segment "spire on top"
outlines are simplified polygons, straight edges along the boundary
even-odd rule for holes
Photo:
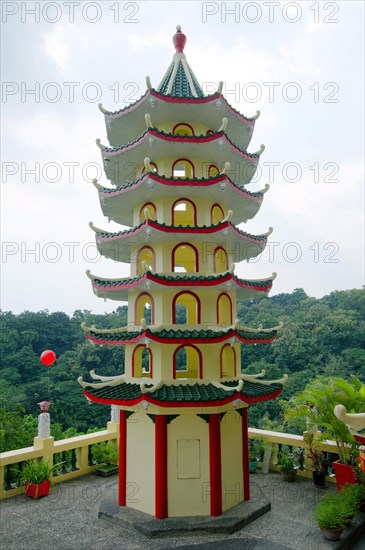
[[[177,53],[183,53],[187,38],[186,35],[181,32],[181,26],[177,25],[176,29],[176,33],[172,38],[175,49]]]
[[[186,60],[185,54],[183,52],[187,39],[186,35],[182,33],[180,24],[178,25],[172,39],[176,52],[170,65],[157,89],[157,91],[165,95],[170,95],[176,97],[184,97],[188,98],[197,97],[204,97],[204,94],[192,70]]]

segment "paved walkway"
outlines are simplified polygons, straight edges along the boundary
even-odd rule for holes
[[[97,517],[100,502],[104,487],[113,483],[110,478],[100,478],[92,474],[54,486],[49,496],[36,501],[22,495],[2,501],[0,505],[0,525],[1,529],[0,546],[2,550],[35,550],[41,548],[48,548],[52,550],[105,550],[164,549],[181,548],[181,550],[220,549],[224,546],[224,550],[236,549],[273,550],[295,549],[300,550],[327,550],[335,548],[334,544],[324,540],[311,517],[312,508],[320,496],[336,490],[334,484],[324,490],[315,489],[310,481],[300,477],[293,483],[283,483],[279,474],[270,473],[266,475],[258,473],[251,476],[252,498],[262,491],[271,502],[272,510],[241,530],[230,536],[225,535],[191,536],[157,539],[148,539],[135,531],[114,526]],[[351,548],[365,550],[365,537]]]

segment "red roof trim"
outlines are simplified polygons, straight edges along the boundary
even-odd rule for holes
[[[259,196],[253,196],[244,189],[241,189],[234,185],[229,178],[224,175],[220,175],[205,181],[193,181],[182,178],[168,178],[170,179],[162,178],[154,173],[151,172],[146,174],[134,183],[126,187],[116,188],[112,190],[112,193],[103,191],[103,189],[99,189],[99,195],[108,198],[112,198],[117,195],[126,193],[131,191],[143,184],[147,178],[149,178],[160,184],[167,186],[200,187],[207,187],[216,185],[224,181],[231,187],[233,191],[255,202],[262,202],[263,198],[263,193]]]
[[[137,147],[140,143],[148,138],[148,136],[152,136],[163,141],[175,143],[209,143],[223,138],[230,149],[237,154],[253,163],[258,164],[260,156],[259,154],[250,154],[236,146],[223,131],[203,136],[194,136],[170,135],[157,131],[153,128],[149,128],[140,135],[137,139],[130,143],[114,148],[106,147],[102,149],[102,156],[107,158],[117,156],[124,152]]]
[[[283,386],[270,394],[253,397],[244,396],[237,392],[231,396],[220,400],[212,401],[184,402],[177,401],[169,402],[154,400],[148,393],[142,394],[139,398],[131,400],[114,400],[97,397],[91,394],[85,389],[83,390],[86,397],[88,397],[91,401],[103,404],[115,404],[121,406],[129,406],[131,407],[137,405],[143,401],[165,408],[191,408],[193,407],[198,408],[214,407],[227,404],[239,398],[245,403],[249,404],[266,401],[276,398],[283,391]]]
[[[151,332],[143,331],[134,338],[123,340],[124,339],[112,340],[104,340],[102,336],[98,337],[90,333],[87,333],[87,338],[93,342],[100,345],[123,345],[134,344],[146,338],[155,342],[174,345],[179,344],[187,345],[192,344],[220,343],[234,337],[241,342],[247,344],[268,344],[275,340],[277,334],[264,339],[248,338],[241,337],[234,329],[232,332],[219,336],[211,338],[202,338],[198,337],[190,338],[173,338],[161,337]]]
[[[262,248],[265,248],[267,241],[267,236],[260,238],[246,234],[243,234],[235,225],[228,221],[222,222],[217,225],[204,227],[202,226],[194,227],[188,226],[184,227],[168,226],[163,225],[153,220],[148,220],[129,230],[118,233],[110,233],[106,231],[100,232],[96,231],[97,238],[102,242],[109,242],[119,240],[130,237],[137,234],[142,231],[148,226],[159,231],[172,234],[177,233],[189,235],[190,234],[211,234],[218,233],[222,230],[229,228],[234,233],[241,239],[250,242],[254,243],[258,246],[262,245]]]
[[[162,286],[173,287],[179,286],[180,287],[206,287],[217,286],[228,281],[233,281],[238,287],[255,291],[267,291],[271,289],[273,285],[273,283],[271,279],[259,286],[253,286],[241,280],[233,274],[229,274],[213,280],[197,281],[182,281],[174,280],[170,281],[162,280],[153,274],[147,272],[145,275],[131,282],[118,285],[114,285],[111,287],[104,287],[92,280],[92,287],[97,290],[100,289],[104,292],[112,292],[125,289],[126,290],[137,287],[141,284],[145,283],[147,279]]]

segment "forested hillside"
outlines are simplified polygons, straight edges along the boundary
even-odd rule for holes
[[[46,311],[34,312],[25,311],[17,316],[10,312],[1,312],[2,333],[0,383],[1,389],[0,432],[0,451],[31,444],[39,411],[38,402],[46,399],[53,403],[51,413],[56,437],[62,437],[62,432],[85,431],[96,426],[103,427],[110,416],[110,407],[94,404],[89,406],[77,381],[78,376],[83,375],[87,379],[89,371],[93,368],[98,374],[109,375],[124,372],[124,346],[95,346],[85,339],[85,335],[80,326],[82,322],[104,328],[126,325],[127,307],[122,305],[112,314],[96,315],[88,311],[76,310],[71,318],[63,312],[50,313]],[[303,289],[297,289],[289,294],[281,294],[252,303],[240,303],[237,312],[241,323],[254,327],[258,326],[269,327],[284,321],[283,331],[272,345],[242,345],[242,368],[249,373],[258,372],[265,368],[268,378],[277,378],[288,372],[289,381],[279,399],[251,406],[249,410],[250,426],[259,426],[264,417],[269,425],[271,420],[276,425],[282,421],[282,402],[300,391],[316,374],[333,375],[344,377],[354,374],[365,382],[365,352],[364,291],[359,289],[344,291],[336,291],[320,299],[308,297]],[[52,349],[57,355],[57,362],[49,368],[41,364],[39,357],[44,349]]]

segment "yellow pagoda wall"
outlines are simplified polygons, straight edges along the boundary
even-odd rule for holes
[[[154,514],[155,483],[155,447],[154,424],[152,420],[144,413],[135,413],[128,418],[127,441],[127,505],[138,510],[148,513]]]
[[[242,418],[238,412],[234,411],[225,414],[221,421],[221,453],[222,475],[222,510],[224,511],[234,506],[243,500],[243,471],[242,448]]]
[[[195,415],[189,414],[183,414],[169,423],[168,428],[168,516],[210,515],[209,482],[209,425],[202,419]]]
[[[170,325],[174,328],[172,315],[173,313],[172,308],[173,298],[177,294],[177,290],[162,290],[156,291],[152,288],[151,290],[133,291],[132,289],[129,293],[128,323],[139,325],[143,308],[138,308],[135,304],[143,304],[144,299],[149,299],[145,292],[152,296],[154,307],[154,325],[164,324],[165,325]],[[204,329],[211,329],[216,328],[218,323],[220,328],[224,329],[234,323],[236,312],[236,293],[232,291],[227,294],[231,300],[232,306],[232,322],[230,322],[231,314],[227,301],[223,302],[223,307],[219,307],[219,317],[217,318],[217,306],[219,298],[222,294],[222,290],[206,289],[200,290],[196,288],[193,293],[200,299],[201,324],[204,324]],[[188,303],[187,307],[191,309],[191,305],[195,305],[195,300],[191,300],[190,307]],[[183,291],[183,286],[178,292]],[[196,324],[196,320],[195,322],[188,324]],[[137,316],[135,319],[135,312]]]
[[[145,219],[142,207],[146,204],[147,206],[152,202],[156,210],[156,216],[150,215],[151,218],[156,220],[161,223],[163,222],[169,225],[172,225],[172,215],[174,203],[178,200],[183,202],[185,198],[195,204],[197,225],[211,225],[211,207],[220,201],[203,199],[201,198],[189,197],[188,190],[184,193],[182,186],[179,190],[179,195],[177,195],[173,198],[161,198],[153,199],[153,195],[146,200],[146,203],[141,203],[134,208],[133,217],[133,222],[134,226],[138,225]],[[225,207],[221,205],[225,217],[227,215],[227,211]],[[193,223],[183,224],[184,225],[193,225]]]
[[[163,131],[167,133],[172,133],[175,126],[180,123],[190,125],[194,131],[194,135],[206,135],[208,130],[218,130],[214,128],[210,128],[204,124],[197,122],[191,122],[187,120],[175,121],[165,121],[158,124],[158,130]],[[153,123],[153,116],[152,121]]]
[[[188,158],[186,157],[180,156],[158,158],[154,156],[153,145],[149,154],[150,161],[157,164],[159,174],[168,177],[172,177],[172,168],[175,161],[180,158]],[[208,159],[203,159],[200,157],[193,157],[189,156],[188,159],[194,165],[194,178],[208,178],[208,169],[211,164],[215,164],[220,170],[224,167]],[[145,166],[141,164],[136,170],[135,177],[140,177],[142,174]],[[187,175],[188,178],[193,177],[192,175]]]
[[[143,273],[141,266],[138,270],[138,260],[140,260],[140,252],[143,247],[148,246],[152,248],[155,254],[155,271],[159,273],[170,273],[172,269],[172,255],[174,247],[179,244],[177,241],[155,242],[148,240],[146,235],[146,242],[141,246],[132,250],[132,259],[130,271],[131,278],[137,275]],[[196,242],[192,240],[192,235],[187,233],[185,242],[192,243],[197,251],[199,259],[199,273],[210,274],[214,274],[214,252],[218,245],[209,241],[209,234],[206,235],[206,239],[202,242]],[[230,268],[232,251],[226,250],[228,257],[228,270]],[[220,264],[216,272],[226,272],[227,269],[221,269]],[[196,273],[193,268],[186,270]],[[170,238],[173,239],[173,233]]]
[[[148,346],[153,358],[153,373],[152,379],[156,382],[161,379],[166,380],[172,380],[174,375],[174,352],[180,346],[176,344],[168,344],[150,343]],[[221,378],[221,351],[226,347],[224,342],[218,343],[197,344],[195,345],[201,352],[203,376],[205,380],[219,381]],[[125,376],[132,376],[132,357],[133,351],[139,344],[125,345]],[[176,379],[199,378],[199,365],[197,361],[195,370],[194,367],[194,359],[190,371],[176,371]],[[236,378],[241,371],[240,346],[239,343],[232,346],[235,350],[236,360]],[[188,360],[189,358],[189,352],[191,348],[187,345]],[[147,381],[150,376],[146,374],[143,378]],[[197,356],[194,351],[192,356]],[[233,378],[231,374],[228,378]],[[183,327],[183,325],[178,326]]]

